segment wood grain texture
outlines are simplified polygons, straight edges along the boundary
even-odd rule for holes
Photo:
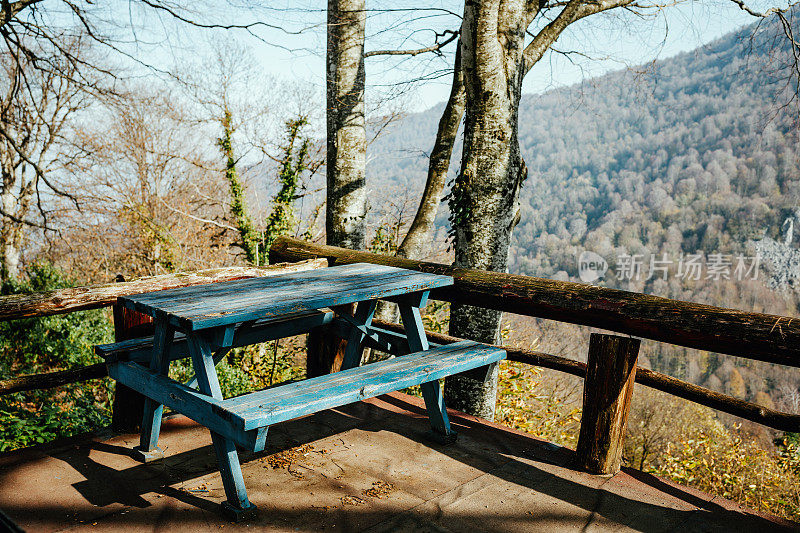
[[[148,277],[128,282],[113,283],[56,290],[33,294],[0,296],[0,320],[4,321],[25,318],[47,316],[110,306],[116,302],[119,297],[151,291],[249,278],[270,276],[293,272],[324,268],[328,263],[323,259],[315,259],[293,264],[278,264],[261,267],[228,267]]]
[[[270,249],[270,260],[294,261],[320,257],[327,258],[332,265],[368,262],[451,276],[456,280],[453,286],[431,290],[432,299],[480,306],[486,308],[594,327],[687,347],[732,355],[800,368],[800,318],[749,312],[663,298],[655,296],[583,284],[479,270],[455,268],[447,265],[368,253],[301,241],[287,237],[279,237]]]
[[[0,396],[17,392],[54,388],[62,385],[94,379],[100,378],[108,376],[105,363],[98,363],[90,365],[67,370],[19,376],[5,380],[0,381]]]
[[[108,365],[109,374],[112,378],[170,408],[183,414],[215,432],[233,440],[238,444],[251,451],[256,451],[259,435],[257,431],[243,431],[226,419],[218,414],[221,401],[206,395],[197,390],[189,388],[136,363],[121,361]]]
[[[336,373],[246,395],[224,401],[220,407],[245,430],[269,425],[307,414],[339,406],[411,386],[436,380],[458,372],[485,365],[505,358],[505,350],[470,341],[461,341],[454,344],[342,371]]]
[[[639,339],[603,334],[592,333],[590,339],[587,366],[587,373],[584,383],[583,406],[579,438],[576,453],[576,460],[580,468],[596,474],[614,474],[620,470],[628,414],[633,393],[637,360],[640,344]]]
[[[321,326],[332,321],[335,315],[332,310],[316,310],[309,312],[298,313],[275,319],[270,319],[240,324],[235,328],[231,347],[238,347],[261,343],[276,339],[302,334],[315,327]],[[119,360],[135,361],[142,363],[148,362],[152,351],[153,336],[95,346],[95,352],[109,363]],[[188,345],[184,334],[177,333],[171,346],[170,359],[175,360],[189,357]]]
[[[157,311],[166,312],[172,324],[184,330],[198,330],[267,317],[277,317],[286,314],[421,291],[452,284],[452,278],[393,267],[369,264],[353,264],[330,268],[279,275],[268,278],[251,279],[153,292],[119,298],[120,303],[129,308],[151,315]]]

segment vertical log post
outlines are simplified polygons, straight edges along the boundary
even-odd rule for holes
[[[133,433],[139,431],[141,425],[144,408],[144,396],[124,385],[117,383],[115,390],[112,408],[112,430],[121,433]],[[115,342],[151,335],[154,331],[152,318],[141,313],[127,309],[118,304],[113,304],[113,311],[115,338]],[[118,276],[116,282],[124,281],[123,276]]]
[[[636,372],[636,364],[640,343],[639,339],[606,334],[591,334],[587,365],[587,375],[584,383],[583,412],[576,455],[577,467],[595,474],[616,474],[620,469],[627,418],[633,391]]]

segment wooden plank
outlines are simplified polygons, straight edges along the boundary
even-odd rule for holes
[[[289,384],[267,391],[263,391],[270,400],[278,401],[284,398],[290,398],[303,393],[314,393],[345,385],[353,381],[353,373],[358,373],[359,379],[363,379],[368,381],[385,373],[388,369],[383,365],[394,364],[399,364],[400,358],[370,363],[356,369],[352,369]],[[261,393],[252,393],[226,400],[226,408],[241,410],[246,410],[252,408],[258,408],[263,402],[260,396],[253,396]],[[450,353],[463,351],[463,344],[454,344],[452,348],[444,347],[430,352],[427,356],[434,359],[444,357]],[[471,343],[465,346],[487,346],[471,341],[459,341]],[[404,364],[414,367],[416,359],[409,359]],[[495,348],[499,352],[505,353],[502,348]]]
[[[363,367],[346,370],[269,390],[252,393],[239,398],[223,401],[222,408],[246,430],[266,426],[310,413],[350,403],[407,387],[439,379],[455,373],[486,365],[506,358],[504,350],[480,344],[473,341],[463,341],[454,344],[389,360],[372,363]]]
[[[232,347],[246,346],[306,333],[311,329],[331,322],[334,318],[334,312],[328,309],[297,313],[277,319],[267,319],[248,324],[237,326],[232,343]],[[153,341],[152,337],[148,337],[95,346],[95,352],[102,357],[109,363],[118,360],[126,360],[140,362],[147,362],[150,356]],[[171,360],[175,360],[189,357],[188,345],[185,336],[179,332],[175,337],[170,354]]]
[[[247,509],[251,507],[246,491],[234,439],[228,438],[225,434],[210,428],[212,440],[228,503],[234,511]],[[199,335],[188,335],[187,338],[199,389],[201,393],[218,401],[223,399],[216,371],[212,350],[208,343]],[[266,440],[265,434],[262,439],[263,431],[256,430],[256,439],[251,446],[256,447]]]
[[[40,293],[0,296],[0,320],[4,321],[24,318],[39,317],[105,307],[113,305],[119,297],[172,288],[207,284],[246,278],[270,276],[290,272],[323,268],[328,265],[325,259],[316,258],[292,264],[277,264],[261,267],[228,267],[208,269],[198,271],[146,277],[134,281],[60,289]]]
[[[0,396],[17,392],[54,388],[62,385],[94,379],[101,378],[108,375],[105,363],[99,363],[66,370],[19,376],[6,380],[0,381]]]
[[[136,363],[120,361],[108,365],[109,375],[116,380],[152,399],[188,417],[213,431],[233,440],[246,449],[257,452],[258,431],[243,431],[239,425],[235,425],[219,414],[225,412],[221,407],[222,402],[176,382],[169,378],[158,374]]]
[[[438,379],[421,383],[421,390],[424,400],[433,432],[443,439],[450,439],[451,443],[457,435],[451,429],[442,391]],[[409,349],[413,352],[428,350],[430,346],[423,325],[419,308],[406,302],[400,302],[398,306],[402,322],[404,326]],[[418,303],[423,303],[427,301],[428,293],[423,293]]]
[[[154,321],[155,325],[154,340],[149,366],[151,370],[165,377],[169,372],[171,347],[175,331],[168,323],[165,316],[159,316]],[[156,449],[161,426],[163,411],[163,404],[157,402],[150,398],[145,398],[141,427],[140,442],[138,450],[145,453],[150,452]]]
[[[587,367],[587,375],[584,382],[583,411],[576,453],[578,467],[595,474],[616,474],[620,468],[628,414],[633,391],[636,372],[636,364],[640,343],[639,339],[613,335],[592,333],[590,340]]]
[[[145,408],[145,397],[122,384],[115,383],[114,396],[112,407],[112,430],[121,433],[133,433],[139,431]],[[152,317],[136,312],[116,303],[113,306],[114,336],[117,342],[144,336],[152,336],[154,327]],[[124,277],[118,276],[117,283],[124,283]]]
[[[157,309],[168,313],[174,326],[187,331],[203,329],[239,322],[338,305],[426,290],[435,287],[442,287],[452,283],[452,278],[376,265],[356,264],[327,269],[288,274],[267,279],[250,279],[202,287],[191,287],[132,296],[119,299],[127,307],[151,314]]]
[[[183,299],[177,293],[174,299],[151,302],[154,308],[162,309],[172,314],[176,323],[187,329],[199,329],[266,316],[276,316],[290,312],[342,304],[368,299],[374,296],[390,295],[405,292],[422,286],[446,284],[449,280],[428,276],[420,278],[420,274],[394,269],[388,272],[375,272],[375,266],[369,266],[354,275],[348,273],[321,271],[307,275],[280,276],[265,283],[252,280],[227,284],[224,291],[212,286],[213,291]]]
[[[360,364],[363,351],[362,346],[362,341],[364,337],[366,327],[371,323],[377,306],[377,300],[359,301],[354,317],[344,317],[350,324],[350,334],[345,338],[347,343],[342,361],[341,369],[357,368]]]
[[[596,286],[481,270],[456,268],[449,265],[418,261],[305,242],[286,237],[279,237],[270,249],[270,260],[299,260],[311,257],[326,257],[334,265],[368,262],[451,276],[455,279],[454,286],[435,289],[430,293],[433,299],[479,306],[485,308],[589,326],[682,346],[796,367],[800,367],[800,319],[723,308]]]

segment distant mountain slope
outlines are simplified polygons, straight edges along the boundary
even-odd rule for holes
[[[522,220],[516,229],[511,264],[512,271],[539,276],[577,276],[577,256],[585,248],[603,255],[614,268],[620,254],[667,254],[677,260],[681,253],[744,253],[747,240],[776,234],[785,215],[800,203],[797,136],[786,113],[768,120],[775,110],[775,85],[768,82],[771,56],[766,48],[773,33],[763,32],[751,43],[752,27],[744,28],[695,51],[657,62],[641,73],[619,71],[575,86],[524,97],[520,112],[520,141],[530,173],[522,194]],[[373,183],[391,182],[417,191],[421,189],[441,107],[408,117],[372,145],[368,175]],[[605,283],[661,293],[665,290],[609,277]],[[680,285],[667,293],[687,295]],[[451,174],[457,166],[459,154],[455,155]]]
[[[651,64],[643,72],[619,71],[575,86],[523,97],[520,113],[520,141],[530,175],[521,192],[521,220],[514,233],[510,265],[511,272],[579,281],[578,257],[585,249],[601,255],[611,267],[597,283],[672,298],[792,316],[797,314],[798,292],[771,290],[765,273],[756,269],[757,277],[735,274],[739,254],[751,267],[757,241],[767,238],[771,256],[792,258],[798,241],[782,255],[776,238],[786,217],[800,217],[800,148],[789,112],[777,112],[776,93],[781,86],[770,78],[778,64],[767,49],[776,28],[768,28],[750,42],[752,28],[748,26],[699,49]],[[371,146],[368,179],[376,192],[410,189],[412,199],[424,184],[427,160],[441,109],[408,116]],[[642,354],[654,368],[726,392],[734,369],[747,384],[745,393],[735,393],[752,399],[760,390],[774,396],[778,387],[798,388],[800,379],[779,366],[744,364],[703,352],[695,353],[662,344],[649,344]],[[701,276],[686,275],[685,263],[692,255],[701,257]],[[668,271],[649,276],[650,259],[662,260]],[[638,277],[629,269],[632,255],[642,261]],[[461,156],[456,153],[450,172],[454,176]],[[446,224],[445,205],[438,219]]]

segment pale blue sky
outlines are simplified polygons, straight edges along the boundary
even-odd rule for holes
[[[696,48],[754,20],[729,1],[716,0],[712,2],[687,2],[667,8],[650,18],[638,20],[629,15],[609,14],[585,19],[566,32],[555,46],[558,50],[579,52],[589,56],[549,54],[527,75],[524,84],[524,92],[541,92],[553,87],[567,85],[614,70],[644,63]],[[271,31],[269,39],[287,45],[288,50],[257,43],[251,38],[254,53],[268,71],[281,78],[302,80],[324,88],[325,12],[317,5],[317,11],[291,13],[275,16],[278,21],[283,15],[292,26],[305,24],[310,29],[301,36],[281,36]],[[397,42],[412,35],[405,47],[412,48],[432,43],[432,32],[419,30],[428,25],[439,30],[457,26],[458,20],[452,16],[440,16],[430,11],[425,20],[417,23],[403,22],[413,14],[402,17],[393,14],[371,14],[368,23],[367,50],[399,47]],[[403,60],[374,58],[367,59],[368,84],[375,86],[374,92],[386,90],[383,86],[412,78],[419,74],[440,71],[452,64],[453,43],[448,48],[444,58],[429,57]],[[413,89],[405,95],[404,104],[415,110],[425,109],[445,100],[449,92],[449,78],[445,77],[415,84]],[[438,7],[460,13],[462,4],[442,2]],[[756,2],[754,6],[764,9],[775,2]],[[413,3],[395,4],[396,8],[413,7]]]
[[[570,28],[555,45],[558,50],[578,53],[567,55],[547,54],[525,78],[524,91],[530,93],[570,84],[614,70],[637,65],[696,48],[754,20],[729,0],[678,1],[677,5],[666,7],[646,19],[615,12],[587,18]],[[241,9],[229,9],[230,2],[206,4],[197,14],[197,19],[226,22],[261,21],[269,25],[254,28],[255,36],[242,31],[232,33],[217,32],[216,42],[207,31],[176,25],[168,15],[157,15],[143,9],[137,23],[141,27],[137,51],[150,61],[168,67],[175,57],[178,64],[212,54],[211,44],[235,35],[265,72],[283,81],[313,87],[318,95],[323,95],[326,16],[325,4],[314,0],[284,1],[256,8],[256,2],[241,2]],[[428,54],[414,58],[383,57],[367,59],[368,106],[393,95],[393,105],[411,112],[426,109],[446,99],[450,82],[447,70],[452,63],[453,42],[442,58]],[[415,48],[432,44],[435,32],[458,27],[463,4],[449,1],[423,3],[399,0],[391,3],[368,2],[367,49]],[[756,0],[748,3],[760,10],[786,3]],[[397,84],[418,77],[427,79],[410,85]]]

